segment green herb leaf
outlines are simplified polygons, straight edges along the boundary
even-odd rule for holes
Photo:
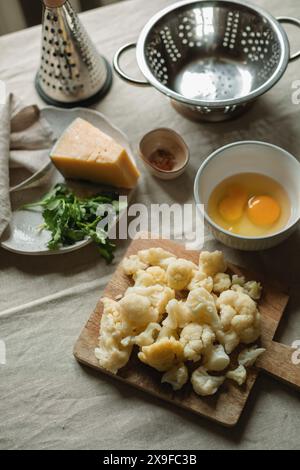
[[[90,237],[96,244],[102,257],[109,263],[113,260],[113,252],[116,246],[108,240],[106,231],[97,227],[102,218],[98,214],[99,207],[104,204],[111,204],[116,212],[120,212],[120,207],[118,199],[118,194],[114,193],[102,195],[96,195],[91,197],[80,199],[64,184],[57,184],[52,190],[45,195],[42,199],[35,203],[23,206],[22,209],[31,210],[36,207],[41,207],[44,220],[43,229],[48,229],[51,233],[51,239],[48,244],[49,249],[56,249],[62,246],[69,246],[88,237]]]

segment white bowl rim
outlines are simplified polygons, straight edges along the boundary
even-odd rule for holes
[[[210,154],[204,161],[199,168],[196,175],[194,183],[194,197],[196,204],[197,210],[203,215],[205,220],[216,229],[224,234],[228,235],[233,238],[241,240],[267,240],[275,237],[285,233],[288,231],[298,223],[300,219],[300,210],[295,221],[288,224],[278,231],[265,236],[251,237],[244,236],[236,234],[224,229],[213,221],[209,216],[206,211],[206,209],[202,210],[199,206],[203,205],[200,200],[198,191],[199,185],[199,181],[201,174],[205,168],[213,158],[217,157],[222,155],[222,152],[230,148],[237,147],[237,146],[253,144],[260,145],[272,148],[280,151],[294,163],[300,165],[299,161],[290,153],[286,150],[274,144],[262,141],[254,140],[247,140],[243,141],[237,141],[223,146],[219,148]]]

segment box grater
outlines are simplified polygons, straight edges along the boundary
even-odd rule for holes
[[[36,76],[36,88],[43,100],[50,104],[64,107],[87,106],[97,101],[105,95],[111,86],[112,74],[110,66],[104,57],[99,54],[68,0],[43,0],[44,5],[42,27],[42,43],[40,68]]]

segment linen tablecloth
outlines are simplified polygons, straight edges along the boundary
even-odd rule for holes
[[[26,257],[0,250],[0,340],[6,344],[6,364],[0,366],[0,448],[5,449],[142,449],[271,449],[300,447],[299,393],[264,375],[260,375],[239,424],[233,429],[228,430],[155,399],[100,374],[81,367],[72,356],[73,345],[116,266],[107,266],[92,245],[81,250],[61,256],[39,257]],[[191,161],[187,172],[174,182],[162,182],[152,177],[141,168],[143,178],[135,195],[135,201],[147,203],[176,202],[192,202],[192,184],[198,166],[210,152],[223,144],[242,139],[256,139],[278,144],[300,158],[300,105],[292,104],[292,82],[300,78],[300,61],[290,64],[284,78],[245,115],[236,120],[218,124],[194,123],[183,118],[170,106],[166,98],[151,88],[134,88],[115,77],[111,91],[96,108],[106,115],[129,136],[135,148],[142,134],[155,127],[167,125],[183,135],[191,151]],[[232,261],[271,276],[291,286],[291,299],[277,338],[288,345],[300,338],[300,230],[279,247],[263,253],[244,253],[226,249],[227,256]],[[140,30],[151,15],[172,2],[164,0],[132,0],[83,14],[82,19],[98,49],[110,60],[118,47],[137,38]],[[0,79],[5,81],[8,90],[21,97],[25,104],[43,104],[36,94],[33,83],[39,60],[40,26],[0,38]],[[283,15],[300,17],[299,0],[256,0],[257,4],[266,8],[275,16]],[[300,48],[300,32],[295,28],[288,28],[293,49]],[[127,242],[118,243],[116,263],[123,257]],[[207,249],[224,248],[208,236],[206,245]],[[133,55],[128,61],[131,71],[136,71]]]

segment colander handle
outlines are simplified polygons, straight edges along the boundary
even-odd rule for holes
[[[290,17],[280,16],[282,17],[278,17],[277,20],[278,22],[283,23],[294,25],[299,27],[300,29],[300,20],[296,18]],[[300,51],[299,51],[292,55],[291,56],[289,61],[291,62],[295,60],[300,58]]]
[[[151,86],[148,81],[145,81],[137,79],[131,77],[123,71],[120,65],[120,61],[121,57],[127,50],[131,49],[136,48],[136,43],[128,43],[120,48],[116,53],[114,57],[113,64],[114,69],[119,76],[119,77],[128,82],[134,85],[141,86]]]

